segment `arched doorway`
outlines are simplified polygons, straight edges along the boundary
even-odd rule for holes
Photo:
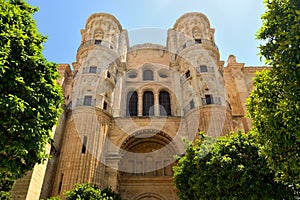
[[[138,196],[133,199],[135,200],[165,200],[162,196],[154,193],[146,193],[142,194],[136,195]]]
[[[163,200],[157,197],[151,196],[146,196],[148,197],[144,197],[137,199],[140,200]]]
[[[124,141],[121,152],[122,157],[119,163],[119,174],[118,172],[119,188],[120,192],[123,198],[127,199],[146,200],[160,200],[174,198],[170,195],[176,194],[173,184],[173,173],[172,168],[174,164],[174,157],[177,153],[177,149],[171,137],[161,131],[153,130],[143,130],[131,136]],[[154,193],[159,194],[164,194],[165,198],[154,195]],[[138,198],[133,196],[137,194],[144,194]]]

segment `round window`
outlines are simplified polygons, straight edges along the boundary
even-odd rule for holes
[[[159,71],[159,76],[162,78],[168,78],[169,76],[169,72],[164,70],[163,71]]]
[[[133,71],[130,71],[127,76],[129,77],[127,78],[133,79],[137,77],[137,72]]]

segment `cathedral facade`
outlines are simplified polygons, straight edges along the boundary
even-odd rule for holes
[[[14,199],[37,199],[52,196],[62,196],[64,191],[72,189],[76,183],[92,183],[101,188],[110,187],[121,194],[123,199],[134,200],[161,200],[178,199],[172,178],[173,174],[172,167],[176,161],[176,157],[184,156],[185,148],[183,140],[193,141],[200,131],[215,137],[240,129],[246,133],[251,127],[251,121],[245,117],[246,112],[245,101],[252,89],[254,73],[263,67],[245,67],[243,63],[238,63],[233,55],[229,56],[227,63],[220,60],[220,53],[214,39],[214,30],[206,16],[197,12],[184,14],[176,21],[173,27],[168,30],[166,46],[149,43],[129,46],[128,33],[113,15],[102,13],[93,14],[86,21],[85,29],[81,30],[82,39],[72,68],[66,64],[59,65],[60,78],[58,82],[62,87],[65,97],[64,111],[56,128],[51,149],[51,159],[44,165],[38,166],[25,177],[16,183],[13,192]]]

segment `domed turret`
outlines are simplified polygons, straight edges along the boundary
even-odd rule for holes
[[[173,29],[170,29],[168,35],[168,46],[169,50],[178,53],[188,47],[199,44],[209,45],[213,48],[217,48],[214,42],[214,34],[215,30],[212,28],[210,28],[210,23],[208,19],[204,14],[196,12],[193,12],[182,15],[175,23]]]

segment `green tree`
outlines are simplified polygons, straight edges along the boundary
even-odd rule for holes
[[[264,71],[258,73],[254,83],[255,89],[253,90],[247,103],[249,114],[253,121],[254,129],[258,134],[260,138],[259,140],[263,146],[263,153],[266,157],[270,167],[277,172],[276,176],[279,181],[286,182],[300,189],[300,91],[300,28],[299,24],[300,18],[300,0],[265,0],[266,11],[262,16],[262,20],[263,24],[257,34],[258,39],[264,40],[264,44],[260,46],[260,53],[265,59],[267,64],[274,68],[270,71]]]
[[[274,182],[275,173],[270,170],[265,159],[259,153],[259,146],[255,138],[252,134],[245,134],[240,133],[233,134],[229,137],[222,137],[215,139],[201,134],[199,139],[192,143],[187,144],[186,154],[178,160],[177,164],[174,168],[174,182],[181,200],[231,199],[294,199],[295,193],[291,188],[280,183]]]
[[[87,183],[83,184],[77,183],[79,184],[76,184],[74,189],[66,192],[65,193],[66,200],[79,200],[83,199],[90,200],[121,200],[121,196],[113,191],[109,188],[107,188],[102,191],[95,186],[92,185]]]
[[[52,129],[57,122],[58,117],[61,112],[60,105],[62,102],[62,93],[60,88],[56,81],[58,77],[57,65],[46,60],[42,55],[43,43],[46,39],[37,30],[33,15],[37,10],[21,0],[0,0],[0,105],[0,183],[1,199],[8,198],[8,192],[12,187],[14,180],[22,177],[27,171],[32,169],[36,163],[40,163],[46,159],[47,155],[45,150],[46,144],[50,142]]]
[[[103,194],[106,194],[106,196],[111,197],[112,197],[113,200],[122,200],[122,199],[120,194],[115,192],[109,187],[108,187],[103,190],[102,191]]]
[[[46,200],[60,200],[60,198],[58,197],[51,197]]]

